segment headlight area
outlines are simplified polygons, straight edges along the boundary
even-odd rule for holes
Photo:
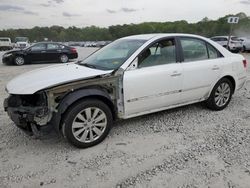
[[[47,102],[47,96],[45,92],[40,92],[42,93],[38,93],[30,95],[11,95],[7,98],[5,99],[4,104],[4,108],[5,110],[8,114],[13,122],[20,128],[30,135],[36,134],[43,126],[46,126],[49,120],[49,112]]]
[[[6,58],[12,56],[12,54],[10,53],[6,54],[5,55],[4,53],[3,58]]]

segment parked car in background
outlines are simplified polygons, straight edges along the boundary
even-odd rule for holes
[[[243,51],[245,52],[246,51],[250,51],[250,37],[240,37],[239,39],[242,41],[243,45]]]
[[[29,41],[30,40],[26,37],[16,37],[15,40],[15,46],[13,47],[23,49],[29,47],[30,46]]]
[[[114,121],[118,119],[126,119],[176,107],[204,101],[211,110],[221,110],[227,107],[233,94],[243,87],[246,81],[247,63],[243,56],[238,54],[233,54],[218,44],[204,37],[186,34],[148,34],[127,37],[117,40],[99,50],[81,62],[55,66],[39,69],[19,76],[8,83],[6,89],[10,96],[4,101],[4,109],[18,127],[32,135],[49,126],[53,126],[56,130],[61,131],[65,138],[72,144],[81,148],[89,147],[100,143],[108,134]]]
[[[10,50],[14,47],[13,46],[11,42],[11,39],[7,37],[0,37],[0,50]]]
[[[78,54],[76,49],[62,44],[50,42],[41,42],[33,45],[29,47],[24,49],[14,50],[8,52],[3,55],[2,60],[3,63],[7,64],[22,65],[27,63],[46,62],[56,62],[67,63],[70,59],[74,59],[78,57]]]
[[[238,38],[234,36],[231,36],[231,38],[229,42],[228,50],[232,51],[230,52],[234,52],[238,53],[238,52],[242,51],[243,47],[242,41]],[[215,36],[210,39],[218,43],[222,46],[226,48],[227,48],[229,37],[230,36]]]
[[[75,46],[73,47],[81,46],[81,42],[79,42],[69,41],[68,44],[68,46]]]

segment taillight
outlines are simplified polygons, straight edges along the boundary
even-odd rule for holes
[[[71,52],[73,53],[77,53],[77,52],[76,48],[71,48]]]
[[[247,61],[245,60],[243,60],[243,64],[244,68],[247,68]]]

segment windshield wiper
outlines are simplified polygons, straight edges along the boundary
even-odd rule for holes
[[[95,65],[85,63],[83,64],[79,64],[90,68],[98,69],[97,68]]]

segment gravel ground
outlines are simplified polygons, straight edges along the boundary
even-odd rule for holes
[[[192,105],[118,122],[111,131],[109,136],[103,143],[91,148],[80,150],[71,146],[54,132],[39,139],[31,138],[15,127],[1,107],[0,112],[0,187],[95,187],[109,187],[178,187],[182,188],[197,187],[250,187],[250,82],[247,87],[234,95],[230,104],[225,110],[217,112],[210,111],[200,104]],[[15,76],[21,73],[48,65],[49,64],[35,65],[28,65],[19,67],[13,66],[5,66],[0,63],[0,105],[7,95],[4,89],[5,84]],[[81,58],[95,50],[82,48],[78,50]],[[248,59],[250,63],[250,55],[244,54]]]

